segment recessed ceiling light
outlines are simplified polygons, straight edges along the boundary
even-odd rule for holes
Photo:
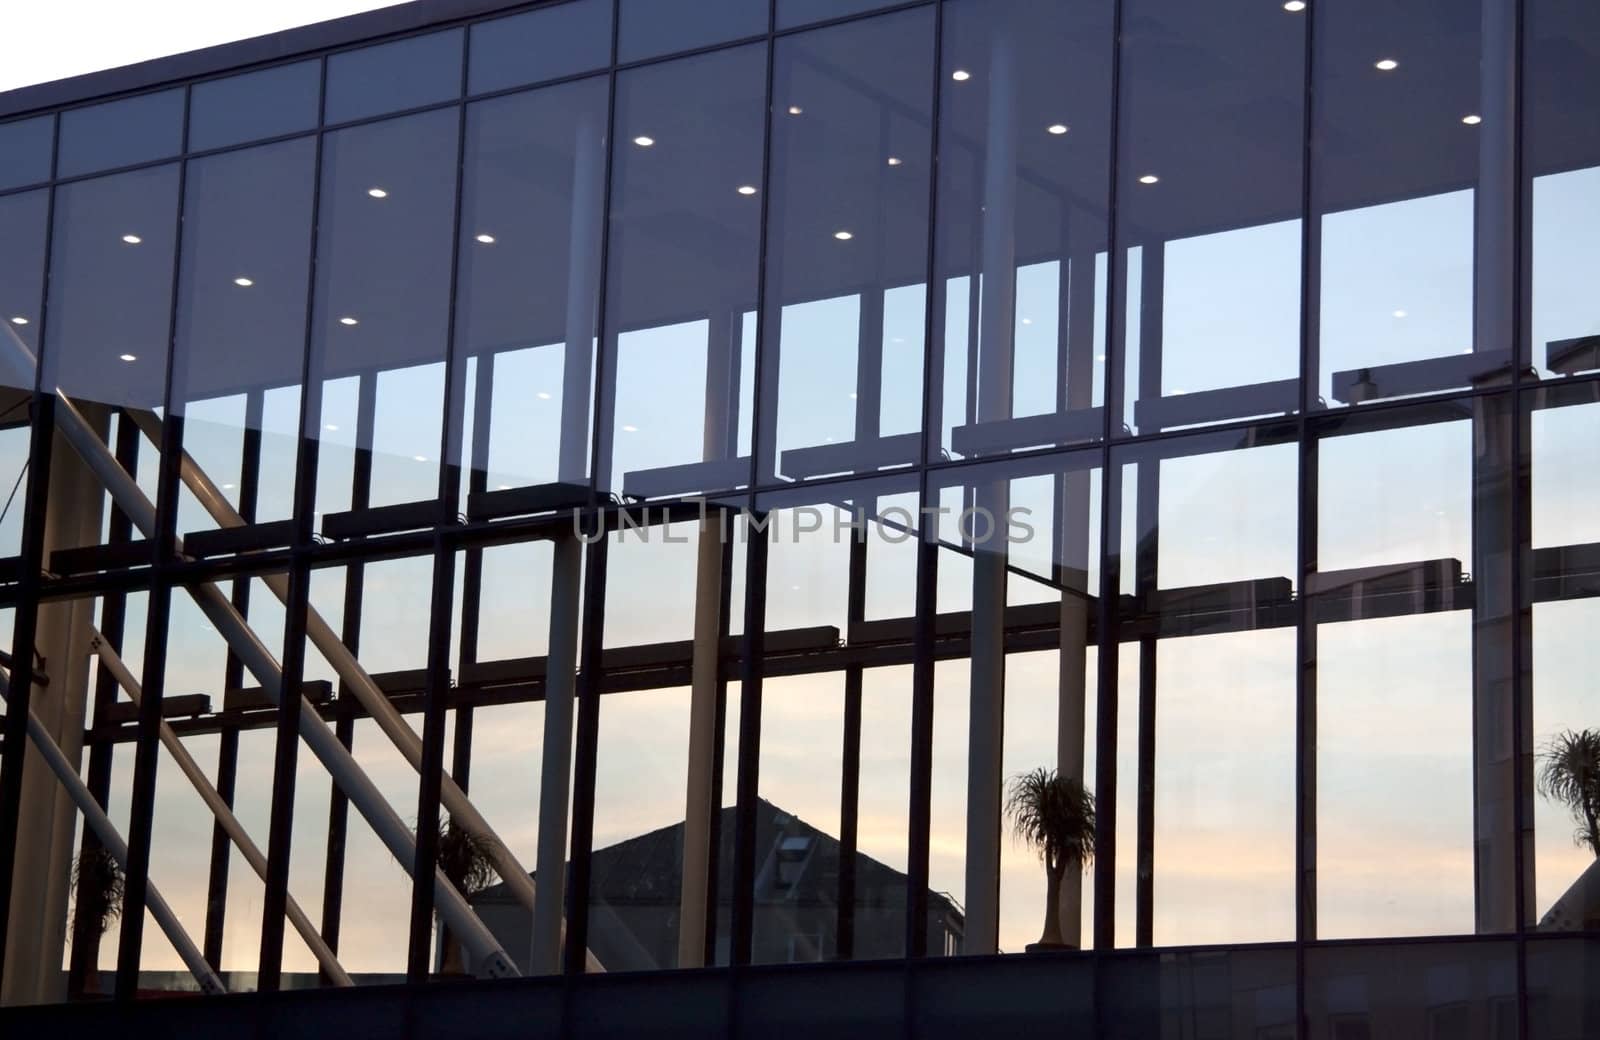
[[[125,243],[132,245],[140,244],[142,241],[141,237],[135,234],[130,233],[122,236],[121,240]]]
[[[414,461],[419,462],[427,462],[427,457],[419,454],[413,456]]]
[[[853,237],[853,233],[847,230],[839,230],[834,233],[834,237],[838,240],[843,241],[850,241]]]
[[[646,135],[640,135],[633,138],[633,143],[641,147],[649,147],[654,145],[655,141],[653,138]]]
[[[336,424],[330,424],[325,424],[325,430],[332,432],[336,432],[339,430],[339,426]]]
[[[1139,183],[1147,185],[1152,185],[1158,183],[1160,178],[1156,175],[1152,174],[1145,174],[1138,178]]]
[[[1398,309],[1392,312],[1392,316],[1397,319],[1402,319],[1406,317],[1408,312],[1402,309]]]
[[[356,317],[346,316],[338,319],[340,324],[347,326],[354,326],[360,323]]]
[[[382,199],[387,197],[388,193],[386,190],[380,187],[373,187],[368,190],[367,194],[371,197],[377,199]]]
[[[1097,354],[1094,359],[1098,362],[1105,362],[1107,357],[1103,354]]]
[[[137,356],[130,353],[124,353],[119,355],[120,359],[125,362],[133,362],[137,360]]]
[[[970,72],[963,69],[957,69],[952,74],[952,79],[958,82],[964,82],[970,79]]]
[[[802,114],[803,110],[799,105],[790,105],[787,110],[789,115],[796,116]]]
[[[1394,71],[1398,66],[1398,62],[1393,59],[1385,58],[1375,62],[1375,68],[1381,71]]]
[[[497,485],[497,490],[505,491],[506,490],[510,490],[511,486],[506,484]]]
[[[1475,114],[1470,114],[1462,117],[1462,122],[1467,125],[1472,126],[1479,125],[1482,121],[1482,116]]]
[[[1021,323],[1026,326],[1032,324],[1032,318],[1022,318]]]
[[[1047,127],[1047,132],[1053,135],[1065,135],[1068,131],[1068,125],[1057,123]]]
[[[750,196],[756,194],[758,189],[752,185],[741,185],[736,189],[739,195]]]
[[[1305,10],[1307,6],[1306,0],[1287,0],[1283,5],[1284,10],[1290,12],[1299,12]]]
[[[29,323],[29,319],[23,316],[15,316],[10,319],[11,323],[20,326],[26,325]]]
[[[898,157],[890,156],[887,160],[887,165],[894,167],[902,165],[903,160]]]
[[[475,240],[482,244],[494,244],[496,240],[493,235],[486,233],[480,233],[475,236]]]
[[[856,392],[849,392],[847,396],[852,400],[856,400],[858,396]]]
[[[234,284],[240,287],[250,287],[254,285],[253,280],[248,277],[241,276],[234,279]]]
[[[622,431],[631,433],[639,431],[636,426],[626,424],[622,426]]]
[[[536,396],[542,400],[547,400],[551,399],[550,393],[542,391],[539,391]]]
[[[222,490],[231,490],[235,488],[235,485],[232,483],[226,483],[222,485]]]

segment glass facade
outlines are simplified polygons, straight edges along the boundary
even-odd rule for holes
[[[718,1030],[756,1035],[789,1021],[830,1024],[823,1008],[790,1008],[779,964],[821,960],[859,1017],[942,1036],[994,1012],[963,987],[1058,986],[1051,1021],[1112,1036],[1569,1038],[1600,1029],[1586,990],[1600,918],[1600,305],[1600,15],[1583,0],[1185,3],[1178,0],[565,0],[435,20],[424,29],[0,123],[0,637],[7,680],[0,789],[0,1004],[521,976],[582,977],[728,966],[743,995]],[[615,1011],[580,987],[561,1014],[602,1026]],[[1052,816],[1030,832],[1026,776],[1042,769]]]

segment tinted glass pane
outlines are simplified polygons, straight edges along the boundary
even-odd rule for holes
[[[515,16],[476,24],[472,28],[469,92],[476,93],[498,90],[584,72],[607,65],[610,59],[612,27],[612,0],[574,0],[568,3],[544,7]]]
[[[908,464],[920,456],[922,348],[924,338],[933,38],[933,12],[921,9],[781,39],[776,51],[766,327],[763,342],[759,479],[800,478]]]
[[[163,406],[171,300],[178,178],[176,166],[166,166],[66,185],[56,192],[50,287],[50,318],[45,359],[45,380],[84,400],[149,409]]]
[[[628,71],[618,77],[607,315],[607,379],[602,384],[602,466],[609,464],[609,487],[649,497],[731,487],[748,482],[749,389],[754,344],[766,49],[759,45]]]
[[[1140,433],[1294,411],[1299,392],[1304,33],[1308,16],[1276,4],[1238,5],[1221,18],[1214,9],[1173,0],[1131,0],[1125,21],[1119,199],[1128,306],[1122,344],[1125,398],[1120,424]]]
[[[0,383],[12,386],[32,386],[32,363],[18,355],[3,341],[15,337],[37,357],[38,331],[44,284],[43,262],[48,214],[48,197],[45,191],[0,197],[0,315],[6,330],[0,346],[9,355],[0,369]]]
[[[1439,1040],[1464,1036],[1514,1040],[1518,1036],[1517,953],[1510,943],[1475,943],[1468,945],[1449,944],[1367,945],[1313,949],[1306,951],[1304,1004],[1309,1036],[1343,1040],[1371,1040],[1399,1035]],[[1530,984],[1535,976],[1534,955],[1529,953]],[[1568,985],[1583,986],[1581,979],[1570,976]],[[1554,1036],[1576,1035],[1557,1031]]]
[[[49,180],[50,174],[54,117],[44,116],[36,118],[0,124],[0,190]]]
[[[1594,113],[1600,110],[1600,7],[1578,0],[1535,0],[1527,6],[1524,56],[1525,96],[1524,166],[1532,182],[1532,331],[1531,360],[1544,376],[1572,374],[1600,369],[1600,306],[1590,288],[1600,279],[1600,262],[1588,244],[1600,239],[1600,140],[1594,132]]]
[[[325,137],[320,198],[316,306],[312,340],[314,380],[319,381],[320,405],[307,416],[307,434],[320,437],[317,503],[318,513],[437,498],[458,143],[457,110],[445,109],[335,132]],[[371,482],[366,502],[357,500],[359,465]]]
[[[458,98],[460,92],[463,32],[459,29],[334,55],[328,59],[327,75],[326,122],[337,123]]]
[[[188,166],[173,400],[173,412],[184,415],[183,446],[211,476],[229,502],[250,520],[287,519],[291,513],[304,347],[315,145],[309,138],[190,161]],[[179,533],[219,525],[185,490],[180,500]],[[247,452],[255,457],[248,463],[258,474],[249,490],[241,487]]]
[[[1098,439],[1103,431],[1106,211],[1110,174],[1111,11],[1107,5],[1053,3],[1048,0],[965,0],[947,5],[944,18],[937,284],[933,380],[944,384],[929,421],[942,433],[930,449],[966,457],[1046,444]],[[898,156],[897,172],[926,161],[922,156]],[[999,264],[994,277],[985,277],[987,264]]]
[[[61,119],[57,174],[64,177],[109,168],[140,163],[176,155],[182,149],[184,90],[176,89],[64,112]]]
[[[315,128],[319,115],[321,63],[310,61],[195,85],[192,91],[188,148],[192,150],[210,149]]]
[[[777,25],[780,29],[816,21],[838,17],[890,6],[899,0],[778,0],[777,15]]]
[[[586,484],[591,425],[592,371],[604,199],[606,82],[599,78],[477,103],[469,107],[457,307],[457,356],[468,359],[467,393],[472,399],[471,478],[476,491],[562,480]]]
[[[1312,199],[1321,225],[1320,335],[1316,392],[1327,407],[1461,388],[1509,371],[1510,329],[1505,315],[1475,314],[1474,255],[1485,265],[1478,273],[1508,297],[1514,280],[1507,271],[1511,194],[1509,186],[1482,185],[1494,198],[1479,207],[1480,147],[1492,154],[1506,123],[1485,117],[1479,81],[1496,82],[1498,56],[1482,49],[1480,2],[1396,4],[1373,0],[1317,7]]]
[[[762,33],[767,29],[769,7],[766,0],[622,0],[618,48],[618,60],[626,62]]]

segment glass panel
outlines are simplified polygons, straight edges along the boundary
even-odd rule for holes
[[[1109,185],[1111,10],[1105,5],[1050,4],[1026,0],[964,0],[947,5],[944,18],[936,319],[934,378],[944,383],[931,420],[941,433],[932,450],[957,457],[1001,454],[1013,448],[1099,439],[1103,432],[1106,198]],[[892,156],[897,175],[927,160],[919,154]],[[1005,276],[983,279],[986,264],[998,264]],[[1011,316],[980,323],[980,314]]]
[[[1094,799],[1095,662],[1092,597],[1099,587],[1099,456],[1071,455],[960,470],[961,480],[938,489],[937,507],[938,628],[948,637],[965,640],[966,652],[936,668],[931,885],[957,894],[963,907],[962,931],[937,948],[931,921],[929,954],[1020,952],[1034,947],[1075,948],[1087,942],[1091,917],[1093,840],[1084,814],[1077,830],[1060,836],[1077,850],[1046,864],[1039,848],[1018,835],[1011,799],[1035,775],[1040,792]]]
[[[197,84],[192,88],[188,148],[193,151],[217,148],[316,128],[320,116],[321,62],[308,61]]]
[[[0,124],[0,190],[47,181],[51,175],[54,128],[54,117],[48,115]]]
[[[114,445],[113,428],[125,420],[111,413],[118,407],[160,411],[164,404],[178,198],[178,168],[165,166],[61,186],[56,193],[49,296],[50,319],[46,333],[44,384],[66,392],[107,445]],[[80,540],[56,542],[55,550],[103,541],[101,483],[89,477],[87,483],[70,482],[51,491],[52,503],[81,517]],[[154,502],[156,465],[153,447],[141,445],[135,435],[132,448],[148,460],[137,473],[146,496]],[[138,459],[124,454],[125,466]]]
[[[1544,377],[1600,370],[1600,308],[1588,290],[1600,276],[1600,263],[1586,246],[1600,237],[1600,144],[1593,131],[1593,114],[1600,105],[1600,9],[1581,0],[1531,0],[1524,16],[1524,168],[1532,183],[1531,238],[1532,362]]]
[[[1454,389],[1479,383],[1509,372],[1509,328],[1497,331],[1486,313],[1475,322],[1473,253],[1500,255],[1507,250],[1488,241],[1509,241],[1509,231],[1492,224],[1500,210],[1487,204],[1477,218],[1480,236],[1507,235],[1474,245],[1480,142],[1498,129],[1484,123],[1479,76],[1495,78],[1493,56],[1480,46],[1480,2],[1399,6],[1379,0],[1360,0],[1317,9],[1313,89],[1318,99],[1312,131],[1314,211],[1321,225],[1318,403],[1327,407]]]
[[[1529,1040],[1574,1040],[1591,1032],[1600,1018],[1600,941],[1593,939],[1559,939],[1529,942],[1526,956],[1526,997]]]
[[[920,455],[922,358],[924,326],[931,114],[932,11],[923,9],[786,38],[776,44],[766,331],[763,340],[759,479],[802,478],[912,464]]]
[[[617,60],[628,62],[764,33],[767,29],[769,6],[765,0],[622,0]]]
[[[607,341],[601,410],[601,485],[634,497],[655,497],[734,487],[748,482],[749,422],[760,235],[765,47],[756,45],[619,73],[616,102],[606,327]]]
[[[1356,432],[1318,442],[1318,572],[1308,577],[1312,602],[1316,697],[1317,930],[1321,938],[1461,933],[1474,931],[1474,623],[1467,574],[1480,575],[1473,556],[1473,432],[1467,421]]]
[[[457,110],[445,109],[334,132],[325,137],[319,219],[316,310],[312,341],[314,379],[319,380],[320,406],[307,416],[306,435],[320,438],[317,498],[318,523],[324,525],[331,512],[437,498],[457,165]]]
[[[44,257],[49,205],[47,191],[37,191],[0,197],[0,315],[8,334],[7,339],[15,337],[37,358],[39,326],[44,285]],[[31,386],[34,362],[18,355],[8,359],[0,377],[8,387]],[[14,344],[1,344],[8,354],[13,354]]]
[[[1149,448],[1120,452],[1123,509],[1118,569],[1121,576],[1120,625],[1136,634],[1136,672],[1118,679],[1120,702],[1139,719],[1138,776],[1119,777],[1119,784],[1136,783],[1142,840],[1134,853],[1140,878],[1151,878],[1149,921],[1136,904],[1138,934],[1158,946],[1290,940],[1294,937],[1295,792],[1295,617],[1297,449],[1290,443],[1258,445],[1251,436],[1222,435],[1170,441]]]
[[[1594,445],[1600,442],[1600,396],[1591,384],[1542,393],[1531,416],[1531,540],[1523,573],[1531,575],[1533,684],[1532,729],[1536,791],[1533,806],[1535,885],[1530,917],[1546,930],[1600,929],[1600,790],[1600,705],[1593,678],[1600,673],[1600,650],[1593,637],[1600,615],[1595,562],[1600,551],[1600,480],[1594,464]]]
[[[250,522],[285,520],[291,517],[305,336],[312,205],[316,155],[315,142],[308,138],[191,161],[188,167],[173,402],[173,413],[184,416],[183,447],[219,487],[228,503]],[[179,533],[218,527],[218,522],[186,488],[180,500]]]
[[[65,177],[175,156],[182,150],[185,90],[175,89],[67,111],[61,115],[57,176]]]
[[[326,123],[340,123],[455,99],[461,93],[463,31],[451,30],[336,54],[328,57],[325,111]]]
[[[457,357],[470,359],[467,392],[472,401],[471,490],[494,490],[558,481],[587,486],[593,358],[604,198],[606,80],[597,78],[472,104],[469,108],[457,304]]]
[[[1267,3],[1226,18],[1182,0],[1133,0],[1124,37],[1119,244],[1126,249],[1127,317],[1122,345],[1125,397],[1120,425],[1141,433],[1295,411],[1298,392],[1301,282],[1304,16]]]
[[[777,28],[782,29],[817,21],[854,14],[892,5],[898,0],[777,0]]]
[[[1507,943],[1318,947],[1306,952],[1306,1010],[1311,1036],[1347,1040],[1403,1036],[1440,1040],[1479,1036],[1488,1040],[1515,1040],[1518,1035],[1517,968],[1515,947]]]
[[[1096,1024],[1112,1036],[1186,1036],[1233,1040],[1295,1040],[1297,1015],[1296,954],[1292,948],[1180,952],[1120,958],[1106,962],[1106,971],[1099,978]],[[1330,1037],[1325,1033],[1304,1033],[1308,1037]]]
[[[478,23],[471,27],[469,93],[480,94],[586,72],[609,64],[612,38],[612,0],[573,0],[573,2],[548,5],[515,16]]]

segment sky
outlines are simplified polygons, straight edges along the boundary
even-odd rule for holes
[[[0,63],[0,92],[255,36],[396,4],[383,0],[278,0],[270,5],[247,0],[161,0],[138,4],[117,0],[60,0],[47,4],[9,4],[5,13],[7,46],[5,63]]]

